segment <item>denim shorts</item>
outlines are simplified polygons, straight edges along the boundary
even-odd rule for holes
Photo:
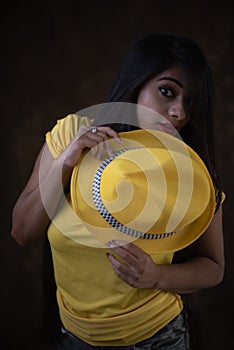
[[[59,340],[57,350],[190,350],[189,332],[187,326],[186,317],[182,311],[181,313],[159,331],[151,337],[145,340],[132,345],[124,346],[94,346],[90,345],[72,334],[63,328],[63,330]]]

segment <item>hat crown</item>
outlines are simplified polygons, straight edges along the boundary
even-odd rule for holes
[[[169,233],[180,229],[189,224],[202,214],[206,207],[210,194],[206,176],[201,172],[194,161],[190,166],[185,164],[188,162],[187,155],[181,154],[176,154],[177,160],[176,164],[168,151],[164,149],[150,148],[139,148],[135,149],[127,150],[114,158],[103,170],[100,180],[100,193],[99,197],[107,211],[114,218],[123,225],[137,231],[153,234]],[[192,190],[197,187],[199,181],[200,192]],[[188,178],[191,177],[190,181],[192,186],[188,186]],[[187,180],[185,181],[179,181],[179,177]]]
[[[202,234],[212,218],[215,207],[214,191],[211,179],[205,165],[196,153],[182,141],[171,135],[158,131],[137,130],[132,132],[120,133],[122,140],[122,144],[118,146],[114,140],[108,140],[115,152],[113,156],[103,161],[99,161],[87,153],[74,170],[72,177],[72,183],[76,182],[71,191],[73,206],[79,216],[94,234],[105,241],[115,238],[117,230],[125,235],[121,239],[124,239],[129,235],[140,239],[140,244],[150,250],[151,246],[145,242],[158,237],[163,239],[156,239],[154,250],[175,251],[185,246]],[[184,235],[188,230],[188,238]],[[200,227],[193,229],[199,223]]]

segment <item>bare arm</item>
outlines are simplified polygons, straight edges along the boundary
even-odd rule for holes
[[[119,136],[114,130],[108,127],[99,127],[97,135],[90,132],[90,128],[85,127],[81,127],[76,137],[62,154],[58,158],[54,159],[50,153],[48,146],[45,144],[42,148],[35,163],[33,171],[26,186],[17,201],[13,209],[12,218],[12,229],[11,233],[15,240],[21,245],[25,245],[31,241],[44,235],[51,220],[60,202],[63,191],[63,186],[67,181],[75,165],[79,160],[84,149],[88,148],[90,149],[97,146],[94,152],[95,157],[99,157],[100,153],[103,149],[102,142],[111,137],[115,138],[119,143]],[[106,144],[106,152],[111,152]]]
[[[204,234],[199,238],[195,244],[195,255],[188,262],[168,265],[166,264],[159,265],[154,263],[149,255],[145,253],[138,247],[131,243],[123,246],[118,246],[112,242],[110,246],[119,256],[125,260],[126,264],[122,263],[111,254],[107,255],[112,264],[114,270],[118,276],[131,286],[138,288],[155,288],[163,290],[182,294],[189,293],[216,285],[223,279],[224,269],[224,255],[223,240],[222,217],[222,206],[220,206],[210,225]]]
[[[51,220],[44,206],[41,196],[41,190],[40,186],[46,186],[47,190],[48,198],[51,197],[50,206],[50,212],[55,212],[61,197],[61,191],[57,191],[60,186],[61,188],[61,178],[58,178],[59,167],[61,166],[59,159],[54,159],[50,153],[47,145],[45,144],[42,148],[35,163],[33,171],[26,186],[17,201],[13,209],[12,218],[12,229],[11,233],[14,238],[20,245],[24,245],[28,243],[32,240],[41,236],[45,235],[46,230]],[[71,169],[68,167],[64,167],[63,176],[64,183],[68,179]],[[39,173],[42,156],[45,159],[43,168],[44,172],[41,176],[42,183],[40,184]]]

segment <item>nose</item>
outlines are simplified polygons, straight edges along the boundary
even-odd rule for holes
[[[180,122],[184,121],[186,118],[186,113],[184,108],[182,99],[177,99],[179,100],[174,100],[169,107],[168,112],[170,118],[174,119],[174,118],[178,120]]]

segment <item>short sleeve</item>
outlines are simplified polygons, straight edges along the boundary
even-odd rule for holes
[[[82,117],[76,114],[70,114],[65,117],[61,119],[57,120],[57,124],[53,128],[53,129],[45,134],[46,142],[53,157],[56,158],[65,150],[71,141],[76,135],[81,125],[90,126],[92,122],[90,118],[83,116]]]

